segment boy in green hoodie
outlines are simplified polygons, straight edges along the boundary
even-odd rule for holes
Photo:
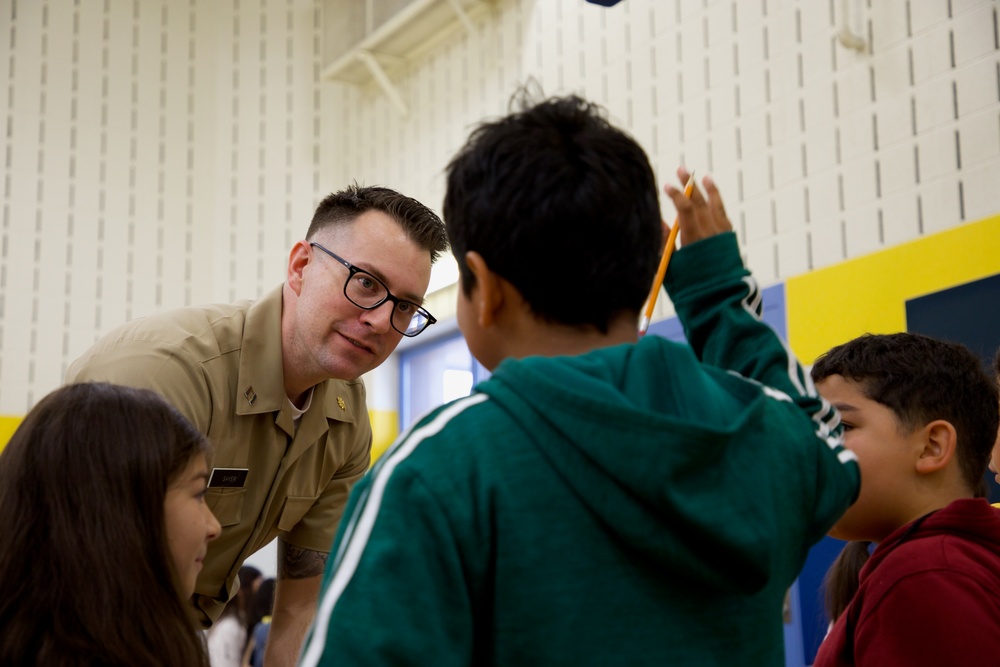
[[[856,496],[859,478],[853,454],[843,448],[837,417],[772,329],[760,322],[760,292],[744,266],[715,184],[707,177],[688,200],[677,188],[666,188],[678,212],[682,247],[674,256],[665,281],[691,346],[637,333],[639,314],[652,283],[664,240],[656,184],[647,157],[634,139],[608,123],[600,109],[577,96],[546,100],[479,127],[449,166],[443,212],[461,277],[457,319],[473,355],[494,373],[470,395],[431,412],[399,438],[352,494],[327,570],[319,610],[300,665],[665,665],[783,665],[782,600],[812,546]]]

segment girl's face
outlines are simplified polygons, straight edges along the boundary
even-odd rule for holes
[[[167,542],[177,578],[177,583],[181,597],[187,599],[194,593],[196,580],[206,554],[208,542],[218,537],[221,529],[220,525],[204,501],[208,477],[208,467],[204,454],[197,454],[189,463],[186,469],[177,475],[168,488],[165,500],[165,521]]]

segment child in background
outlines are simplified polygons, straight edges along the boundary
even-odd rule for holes
[[[854,581],[844,568],[842,586],[832,585],[832,591],[856,589],[851,600],[832,601],[832,612],[843,609],[818,652],[814,667],[921,665],[991,665],[1000,653],[1000,513],[981,497],[980,487],[998,429],[998,387],[984,372],[978,359],[963,346],[916,334],[900,333],[887,335],[865,335],[830,350],[816,361],[811,373],[818,389],[842,414],[846,446],[857,454],[862,474],[861,495],[829,532],[832,537],[855,541],[841,560],[864,559],[865,541],[878,544]]]
[[[261,584],[255,597],[255,606],[254,617],[256,621],[251,634],[249,667],[263,667],[265,649],[270,629],[275,586],[275,579],[267,578]]]
[[[238,574],[240,584],[237,593],[228,603],[221,616],[207,632],[207,647],[212,667],[242,667],[247,661],[250,634],[255,623],[253,616],[255,605],[256,590],[263,579],[260,571],[252,566],[242,565]]]
[[[208,666],[200,632],[195,626],[190,601],[209,541],[218,536],[221,527],[204,502],[210,447],[206,438],[160,396],[151,391],[99,383],[64,386],[45,397],[29,412],[0,456],[0,523],[5,531],[0,559],[0,665],[36,666],[106,666],[155,665],[169,667]]]

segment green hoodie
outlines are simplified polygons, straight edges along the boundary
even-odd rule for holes
[[[677,251],[667,285],[692,347],[649,336],[635,344],[600,349],[581,356],[507,360],[470,396],[434,410],[400,438],[352,493],[326,574],[317,617],[300,665],[399,665],[779,665],[783,664],[782,601],[813,543],[820,539],[857,494],[858,474],[853,455],[842,447],[838,414],[818,396],[810,380],[774,332],[759,320],[759,291],[741,264],[734,235],[725,233]]]

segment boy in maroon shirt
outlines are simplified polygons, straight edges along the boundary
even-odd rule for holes
[[[901,333],[888,335],[866,335],[829,350],[813,366],[812,375],[821,394],[840,410],[845,428],[845,445],[857,454],[862,475],[861,495],[829,533],[836,538],[878,544],[861,570],[856,592],[821,646],[813,667],[849,665],[991,665],[1000,655],[1000,512],[977,495],[998,430],[998,392],[976,357],[963,346],[916,334]]]

